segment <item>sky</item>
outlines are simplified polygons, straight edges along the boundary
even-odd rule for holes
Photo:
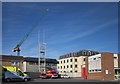
[[[62,55],[72,52],[76,52],[82,50],[92,50],[100,52],[107,52],[118,53],[118,7],[117,3],[113,2],[106,2],[108,3],[102,2],[10,2],[3,2],[2,5],[2,54],[5,55],[16,55],[16,53],[12,51],[15,46],[20,42],[29,31],[33,28],[33,30],[28,37],[23,43],[20,47],[21,50],[20,55],[26,57],[38,57],[38,39],[40,43],[41,42],[43,41],[43,37],[45,38],[44,41],[46,44],[46,57],[48,58],[52,58],[57,59]],[[46,8],[48,11],[47,15],[45,12]]]

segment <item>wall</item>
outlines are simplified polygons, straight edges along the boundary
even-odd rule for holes
[[[88,72],[88,66],[89,68],[88,63],[88,58],[85,59],[87,59],[86,62],[86,68],[87,74],[86,72],[87,76],[87,79],[102,80],[114,80],[114,58],[112,53],[102,53],[101,56],[101,70],[102,68],[101,72],[91,73]]]
[[[85,64],[84,63],[83,58],[84,60],[84,56],[80,56],[78,57],[71,57],[58,60],[59,62],[59,64],[57,64],[57,68],[60,74],[67,74],[71,77],[81,77],[81,65]],[[77,62],[74,60],[77,59]],[[77,67],[74,66],[77,65]],[[71,61],[72,58],[72,63]],[[71,67],[72,64],[72,69]],[[68,59],[68,63],[67,61]],[[62,60],[62,64],[61,62]],[[65,60],[65,64],[64,62]],[[62,69],[61,67],[62,65]],[[65,69],[64,67],[65,65]],[[68,65],[68,69],[67,67]],[[58,67],[59,67],[59,68],[58,69]],[[76,73],[76,71],[77,71],[77,72]]]
[[[40,77],[40,73],[38,72],[26,72],[29,77],[31,77],[31,79],[41,78]]]
[[[26,62],[26,71],[29,72],[38,72],[38,65],[32,65],[28,63],[30,62]]]
[[[120,54],[118,54],[118,66],[120,69]]]

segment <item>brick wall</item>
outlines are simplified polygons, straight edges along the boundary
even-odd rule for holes
[[[86,57],[86,71],[87,79],[101,80],[114,80],[114,58],[112,53],[102,53],[101,56],[101,65],[102,69],[101,72],[88,73],[88,66],[89,68],[88,63],[88,57]],[[108,74],[106,74],[106,70],[108,70]]]
[[[120,69],[120,54],[118,54],[118,66]]]

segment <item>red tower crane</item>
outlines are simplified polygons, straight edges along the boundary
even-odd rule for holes
[[[43,14],[38,20],[32,27],[30,30],[24,37],[16,46],[13,50],[13,52],[17,52],[17,56],[20,56],[20,50],[21,52],[20,47],[23,43],[28,37],[33,30],[34,28],[35,30],[35,28],[46,14],[48,13],[48,9],[45,9],[43,12]]]

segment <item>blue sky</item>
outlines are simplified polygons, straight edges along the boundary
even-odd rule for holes
[[[43,29],[45,32],[45,41],[47,45],[47,52],[46,54],[47,58],[54,58],[58,59],[60,55],[63,55],[68,53],[85,49],[86,50],[93,50],[101,52],[107,52],[118,53],[118,10],[117,3],[113,3],[107,2],[109,3],[92,2],[88,3],[79,2],[75,3],[71,2],[62,3],[56,2],[44,2],[46,3],[40,2],[35,3],[25,2],[21,3],[15,2],[17,3],[10,2],[12,3],[3,3],[2,10],[2,21],[2,43],[2,54],[7,55],[16,55],[16,53],[12,52],[12,50],[23,38],[28,31],[32,28],[35,23],[38,23],[35,27],[34,29],[25,42],[21,45],[20,50],[21,48],[21,55],[26,56],[33,57],[37,57],[38,55],[38,31],[40,31],[40,41],[42,41],[43,33]],[[42,16],[45,13],[43,12],[45,9],[49,9],[48,14],[40,21],[38,21]]]

